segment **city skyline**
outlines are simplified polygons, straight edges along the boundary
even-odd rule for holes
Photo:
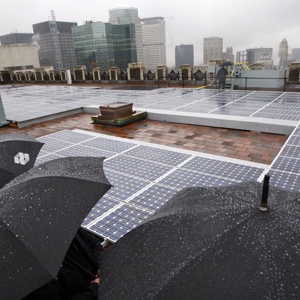
[[[33,32],[32,25],[41,22],[49,20],[51,16],[51,10],[54,10],[57,21],[77,22],[80,26],[87,20],[108,22],[110,9],[122,7],[133,7],[138,9],[139,18],[160,17],[165,18],[166,36],[167,66],[175,65],[175,46],[182,44],[194,44],[194,51],[195,65],[203,63],[203,41],[205,37],[218,36],[223,38],[223,50],[232,45],[234,54],[239,51],[257,47],[273,48],[273,54],[274,64],[278,59],[279,45],[283,38],[287,40],[290,53],[292,48],[300,48],[300,24],[298,14],[300,4],[299,0],[282,0],[248,1],[241,6],[241,2],[237,0],[220,1],[212,0],[208,2],[202,2],[191,0],[186,0],[183,4],[168,0],[147,2],[142,0],[122,1],[117,0],[109,3],[90,0],[85,7],[80,0],[67,0],[63,2],[55,0],[49,1],[42,1],[30,0],[23,2],[12,0],[1,5],[0,36],[14,32]]]

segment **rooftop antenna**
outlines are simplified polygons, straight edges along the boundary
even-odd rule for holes
[[[269,186],[270,175],[268,174],[266,174],[264,178],[263,185],[262,197],[260,206],[258,208],[260,211],[265,212],[269,210],[267,203],[268,202]]]

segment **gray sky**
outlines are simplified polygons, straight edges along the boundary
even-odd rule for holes
[[[76,22],[81,25],[87,20],[107,22],[109,17],[109,9],[120,7],[138,7],[139,17],[143,18],[152,17],[164,17],[166,26],[167,63],[170,67],[174,64],[175,56],[175,46],[182,44],[194,44],[195,65],[203,62],[203,37],[218,36],[223,38],[223,47],[232,46],[235,56],[237,51],[258,47],[273,47],[273,57],[276,63],[278,52],[278,47],[283,38],[287,39],[289,48],[300,48],[300,0],[183,0],[105,0],[50,0],[12,0],[6,1],[2,0],[0,7],[0,35],[16,32],[33,32],[32,24],[47,21],[51,15],[50,11],[54,10],[57,21],[69,21]]]

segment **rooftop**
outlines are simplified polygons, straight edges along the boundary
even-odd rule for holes
[[[117,90],[71,86],[36,86],[6,87],[0,86],[1,95],[7,118],[12,123],[8,126],[0,128],[0,133],[15,132],[25,132],[44,143],[36,164],[59,157],[72,156],[105,156],[104,171],[113,188],[100,200],[83,222],[82,226],[112,242],[116,241],[154,212],[179,190],[188,186],[222,186],[248,181],[261,181],[267,171],[270,175],[270,185],[293,191],[299,191],[300,173],[299,153],[300,137],[299,121],[300,117],[299,94],[295,93],[269,92],[255,92],[184,89],[160,89],[151,91]],[[92,116],[100,113],[99,106],[116,102],[133,103],[133,110],[143,110],[148,112],[148,118],[144,120],[120,127],[92,123]],[[269,132],[258,132],[263,129]]]

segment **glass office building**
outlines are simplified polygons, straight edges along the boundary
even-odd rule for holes
[[[75,57],[73,44],[72,37],[72,33],[71,29],[78,23],[57,21],[53,20],[35,24],[32,25],[34,33],[34,41],[39,47],[38,53],[41,66],[53,66],[55,70],[67,69],[71,69],[75,64]]]
[[[137,56],[134,24],[117,25],[115,24],[100,22],[87,22],[86,24],[72,28],[73,42],[75,51],[76,63],[78,65],[85,65],[90,72],[95,67],[101,67],[102,70],[107,70],[111,67],[118,67],[122,70],[126,70],[128,66],[128,63],[136,62]]]

